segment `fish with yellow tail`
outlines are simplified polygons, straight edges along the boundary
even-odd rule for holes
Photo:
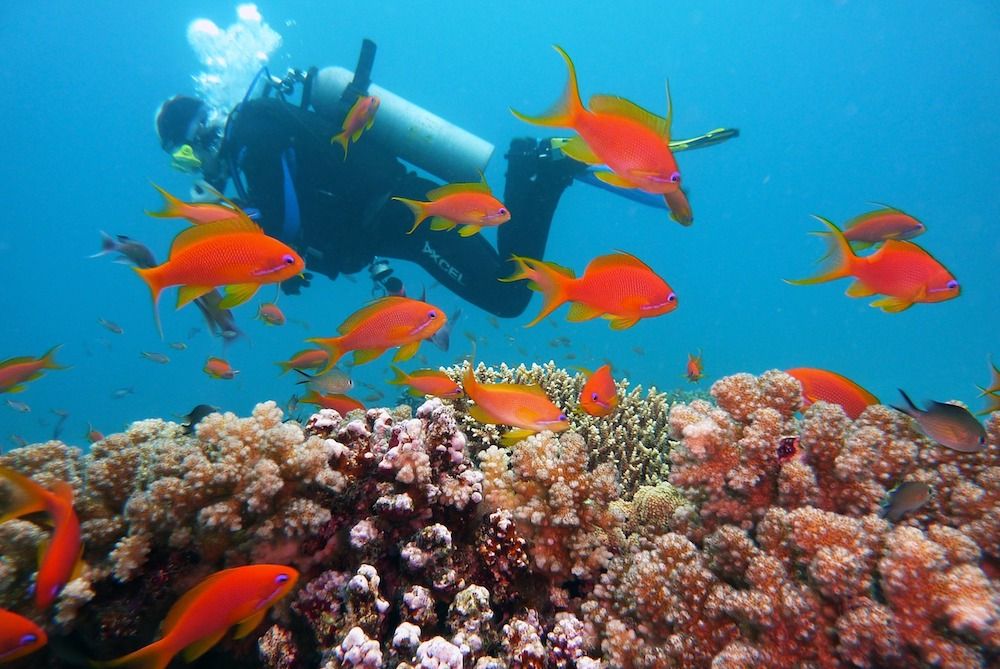
[[[599,317],[608,318],[612,329],[619,330],[631,327],[641,319],[663,315],[677,308],[677,295],[669,285],[647,265],[634,256],[621,251],[595,258],[589,263],[581,277],[576,278],[572,270],[553,263],[514,255],[513,260],[518,266],[515,274],[500,281],[528,280],[530,288],[541,292],[544,298],[542,311],[524,327],[533,326],[564,303],[571,302],[567,319],[572,322],[584,321]]]
[[[405,361],[415,355],[422,341],[433,336],[447,321],[445,313],[440,309],[423,301],[399,296],[388,296],[370,303],[347,318],[338,328],[339,336],[306,340],[326,350],[329,355],[320,374],[328,373],[346,352],[354,351],[353,364],[359,365],[379,357],[388,349],[399,347],[393,361]]]
[[[433,369],[421,369],[408,373],[395,366],[390,366],[395,375],[388,383],[392,385],[403,385],[408,386],[409,395],[422,398],[427,395],[443,398],[453,399],[462,395],[462,388],[449,375],[442,371]]]
[[[330,144],[339,144],[343,149],[345,161],[347,157],[349,143],[356,143],[364,132],[372,127],[375,117],[380,105],[380,99],[375,96],[360,96],[351,107],[343,122],[341,132],[331,137]]]
[[[207,578],[183,595],[169,610],[161,626],[161,637],[152,643],[126,656],[110,661],[93,661],[89,664],[94,668],[165,669],[179,652],[189,664],[200,657],[217,644],[231,628],[235,626],[234,639],[244,638],[260,625],[272,606],[287,595],[296,585],[300,574],[294,568],[272,564],[255,564],[223,570]]]
[[[35,584],[35,604],[40,609],[47,609],[80,567],[82,544],[80,524],[73,506],[73,489],[66,481],[56,480],[49,490],[30,478],[10,468],[0,466],[0,480],[6,479],[14,488],[13,501],[0,517],[0,523],[40,512],[48,515],[53,531],[47,547],[42,554]]]
[[[567,53],[561,47],[553,46],[565,62],[568,70],[568,79],[563,95],[548,112],[540,116],[529,116],[512,109],[512,113],[521,120],[535,125],[570,128],[580,135],[561,145],[561,150],[570,157],[589,165],[606,165],[610,171],[596,171],[593,176],[608,184],[625,189],[636,189],[664,196],[679,192],[681,183],[681,174],[670,147],[672,109],[668,87],[666,117],[660,117],[623,98],[609,95],[593,95],[589,101],[589,108],[584,106],[580,98],[575,67]],[[685,197],[664,198],[678,222],[689,226],[693,218]]]
[[[487,424],[508,425],[514,427],[502,435],[501,442],[505,445],[510,445],[545,429],[557,433],[568,429],[569,425],[566,414],[552,402],[539,385],[506,383],[481,384],[476,380],[472,362],[464,372],[463,387],[466,394],[475,404],[468,409],[468,414],[477,421]]]
[[[40,357],[21,356],[8,359],[0,362],[0,393],[17,393],[25,390],[25,384],[42,376],[43,370],[65,369],[54,361],[54,355],[61,345],[56,345]]]
[[[304,261],[293,249],[277,239],[267,236],[259,226],[250,219],[233,219],[212,222],[186,228],[175,237],[171,246],[168,260],[160,265],[148,268],[133,268],[148,286],[152,295],[157,330],[162,334],[157,306],[161,292],[168,286],[179,285],[177,309],[208,293],[218,286],[225,286],[225,295],[219,304],[220,309],[229,309],[250,299],[262,285],[281,282],[300,274],[304,268]]]
[[[207,202],[185,202],[174,196],[156,184],[152,184],[164,199],[165,203],[164,209],[155,212],[147,211],[147,215],[156,218],[183,218],[196,225],[219,221],[239,218],[248,219],[248,215],[237,207]]]
[[[427,193],[428,201],[421,201],[400,197],[391,198],[409,207],[415,216],[414,224],[407,234],[412,234],[425,219],[431,217],[430,225],[432,230],[450,230],[462,223],[459,235],[466,237],[476,234],[484,227],[493,227],[498,226],[510,220],[511,214],[504,204],[494,197],[484,179],[477,183],[458,183],[442,186]]]
[[[872,302],[871,306],[879,308],[886,312],[901,312],[914,304],[939,302],[955,298],[960,294],[960,286],[955,277],[927,251],[914,243],[895,239],[887,240],[873,255],[857,256],[841,230],[833,223],[823,217],[813,216],[827,227],[830,233],[830,251],[825,268],[817,276],[785,282],[794,285],[807,285],[825,282],[852,276],[856,280],[848,287],[846,294],[851,297],[884,296]]]

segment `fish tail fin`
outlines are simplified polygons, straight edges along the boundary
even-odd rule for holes
[[[294,367],[291,361],[279,361],[274,364],[279,366],[281,369],[280,375],[286,374],[288,372],[295,368]]]
[[[567,53],[559,46],[553,44],[553,47],[565,61],[568,71],[568,79],[562,94],[555,104],[540,116],[529,116],[512,109],[511,110],[514,116],[523,121],[536,125],[556,127],[574,127],[578,118],[585,112],[579,92],[575,67]]]
[[[145,268],[133,267],[132,269],[136,272],[149,288],[152,296],[154,321],[158,332],[162,340],[163,332],[158,310],[158,303],[163,287],[160,280],[160,272],[157,271],[159,267]]]
[[[894,409],[915,418],[917,416],[921,413],[921,410],[916,406],[908,395],[902,389],[898,389],[906,404],[905,408],[892,405]]]
[[[185,203],[154,183],[152,183],[153,187],[159,192],[164,199],[164,208],[159,211],[146,211],[147,215],[157,218],[185,218],[182,209],[185,205]]]
[[[807,285],[825,282],[849,276],[856,256],[848,241],[838,227],[830,221],[820,216],[813,216],[829,228],[829,232],[823,231],[824,235],[829,234],[830,247],[827,253],[821,260],[825,262],[823,269],[817,275],[803,279],[791,280],[785,280],[788,284],[797,285]]]
[[[511,257],[518,266],[513,276],[501,280],[510,281],[525,279],[529,280],[529,288],[541,292],[543,296],[543,305],[541,311],[531,322],[527,323],[524,327],[531,327],[539,322],[569,299],[568,287],[573,278],[570,272],[557,264],[516,256]]]
[[[316,372],[315,376],[320,376],[331,370],[346,352],[343,348],[342,337],[332,337],[328,338],[312,338],[307,340],[308,343],[314,344],[329,352],[329,356],[327,362],[321,370]]]
[[[119,244],[111,235],[102,230],[100,231],[101,241],[101,249],[96,253],[87,257],[91,258],[95,258],[103,256],[118,250]]]
[[[47,491],[32,479],[12,469],[0,466],[0,479],[5,479],[14,487],[14,492],[0,516],[0,523],[35,513],[45,511],[47,507],[45,495]]]
[[[95,669],[165,669],[170,663],[176,653],[166,643],[168,638],[164,637],[132,653],[110,661],[90,661],[89,666]]]
[[[390,365],[390,369],[394,372],[394,377],[387,382],[392,385],[406,385],[408,382],[408,375],[401,369],[394,365]]]
[[[349,140],[350,138],[346,131],[343,131],[331,137],[330,142],[332,144],[338,144],[342,147],[344,155],[342,159],[346,160],[348,149]]]
[[[412,227],[407,234],[412,234],[417,228],[430,214],[428,210],[428,203],[401,197],[392,197],[391,199],[400,202],[408,207],[414,215],[415,219]]]
[[[44,368],[49,369],[66,369],[66,366],[58,364],[54,359],[55,353],[63,346],[60,344],[51,348],[43,355],[41,359]]]

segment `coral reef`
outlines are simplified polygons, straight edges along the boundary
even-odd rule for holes
[[[779,371],[729,376],[713,384],[710,397],[685,400],[620,384],[619,412],[603,419],[574,415],[572,429],[558,436],[544,432],[503,449],[496,426],[479,426],[466,414],[463,400],[340,415],[323,409],[301,424],[287,421],[273,402],[259,404],[248,418],[212,413],[187,435],[179,424],[144,420],[81,451],[55,441],[0,455],[0,461],[48,485],[58,478],[71,483],[83,532],[86,566],[41,621],[62,650],[93,659],[111,658],[150,642],[164,613],[191,584],[222,568],[261,561],[286,562],[302,572],[298,587],[247,639],[225,639],[201,661],[205,666],[281,668],[404,667],[586,669],[601,667],[986,667],[1000,663],[1000,412],[988,417],[986,449],[962,454],[935,445],[913,428],[911,419],[884,406],[871,406],[854,422],[836,405],[819,402],[801,410],[799,383]],[[49,529],[18,519],[0,525],[0,606],[37,618],[29,592],[38,547]],[[538,382],[559,405],[572,410],[583,379],[549,366],[477,368],[481,381]],[[890,489],[904,481],[922,481],[934,490],[929,502],[892,523],[880,517],[880,505]],[[63,666],[52,649],[35,654],[37,666]],[[0,484],[0,509],[11,492]]]

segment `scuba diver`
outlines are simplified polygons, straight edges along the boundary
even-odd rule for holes
[[[587,166],[563,155],[557,140],[516,138],[509,147],[503,203],[511,213],[510,220],[498,228],[496,248],[480,234],[468,237],[431,231],[426,225],[409,234],[414,214],[392,196],[419,199],[441,185],[406,168],[401,159],[449,183],[480,181],[494,146],[370,82],[375,43],[364,40],[355,73],[336,67],[290,72],[281,80],[262,69],[244,99],[224,118],[219,118],[202,100],[178,95],[162,104],[155,122],[162,148],[171,155],[174,167],[189,172],[200,171],[209,185],[221,194],[231,179],[239,206],[256,208],[263,230],[300,250],[310,270],[333,277],[367,270],[384,294],[406,294],[397,276],[386,286],[376,279],[390,269],[386,258],[415,262],[456,295],[499,317],[514,317],[523,312],[533,294],[524,284],[497,281],[513,270],[507,265],[512,255],[543,258],[552,218],[562,192],[577,178],[587,179]],[[372,94],[381,100],[373,127],[345,152],[331,141],[356,100]],[[737,131],[721,130],[686,142],[692,148],[728,139]],[[309,273],[303,278],[282,283],[283,291],[295,294],[309,283]],[[291,98],[301,88],[298,102]]]

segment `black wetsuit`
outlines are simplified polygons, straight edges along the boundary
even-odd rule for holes
[[[351,145],[345,161],[341,147],[329,141],[340,129],[341,119],[333,119],[274,98],[262,98],[244,103],[235,111],[219,153],[221,173],[208,179],[220,188],[229,176],[240,180],[248,205],[259,209],[264,230],[299,249],[309,269],[332,277],[363,271],[374,257],[381,256],[415,262],[458,296],[500,317],[513,317],[524,311],[531,294],[525,282],[504,283],[497,280],[512,273],[511,254],[543,258],[551,220],[561,193],[572,181],[573,161],[546,155],[531,138],[516,140],[511,144],[503,201],[512,218],[498,228],[496,249],[481,234],[463,238],[454,231],[432,231],[426,222],[409,235],[414,216],[406,206],[389,198],[397,196],[423,200],[428,192],[439,185],[410,171],[386,149],[365,137]],[[290,228],[294,217],[286,216],[286,172],[294,186],[301,224],[296,232]]]

